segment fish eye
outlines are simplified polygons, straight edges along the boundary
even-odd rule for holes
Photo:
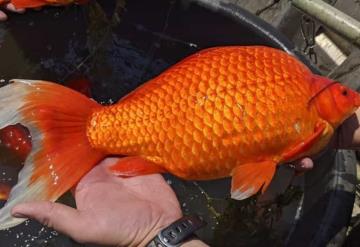
[[[343,96],[347,96],[348,95],[348,91],[345,89],[343,89],[341,93],[342,93]]]

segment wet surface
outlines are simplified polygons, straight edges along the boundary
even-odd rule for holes
[[[0,66],[0,79],[8,80],[14,78],[43,79],[57,82],[71,87],[70,81],[75,77],[86,78],[90,83],[75,84],[75,90],[84,90],[96,100],[104,104],[111,104],[144,82],[153,77],[186,56],[206,47],[225,45],[235,45],[266,44],[261,37],[224,16],[217,15],[194,4],[189,4],[185,1],[138,1],[106,0],[100,5],[95,1],[85,7],[47,8],[40,12],[30,11],[24,16],[11,16],[11,21],[0,25],[0,52],[2,59]],[[198,235],[213,246],[264,246],[277,246],[285,241],[298,214],[298,207],[302,199],[303,176],[292,179],[293,173],[290,169],[282,168],[267,194],[257,201],[253,198],[238,202],[229,199],[229,179],[200,183],[179,180],[171,176],[166,176],[167,181],[175,190],[180,200],[184,213],[196,213],[204,217],[209,224]],[[34,222],[30,221],[22,225],[0,233],[0,246],[78,246],[72,240]],[[0,182],[5,182],[11,185],[16,181],[16,174],[21,167],[21,158],[4,145],[0,147]],[[72,197],[68,195],[60,200],[73,205]],[[224,239],[230,240],[224,245]],[[294,186],[288,187],[291,182]]]

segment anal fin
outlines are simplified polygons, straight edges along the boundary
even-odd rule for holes
[[[265,191],[269,185],[275,173],[276,167],[276,163],[273,161],[260,161],[262,162],[249,163],[237,166],[233,169],[232,173],[231,194],[231,198],[238,200],[242,200],[247,198],[257,193],[261,188],[261,192]]]
[[[144,158],[138,156],[134,156],[132,157],[128,157],[122,158],[116,163],[112,165],[108,168],[111,173],[117,176],[126,177],[130,177],[142,175],[152,174],[157,173],[162,173],[166,170],[157,164],[151,161],[149,161]]]

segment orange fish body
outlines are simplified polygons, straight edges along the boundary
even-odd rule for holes
[[[292,57],[283,52],[274,49],[254,47],[231,47],[205,50],[184,60],[133,92],[114,105],[96,110],[89,121],[87,133],[92,146],[107,153],[136,156],[152,162],[169,172],[185,179],[212,179],[230,176],[234,168],[244,164],[270,161],[277,164],[293,160],[301,155],[309,155],[320,149],[327,143],[333,132],[333,127],[320,117],[314,104],[308,104],[313,92],[312,83],[323,83],[321,78],[314,76],[309,69]],[[310,142],[316,128],[324,128],[325,132],[318,136],[318,141],[323,140],[319,147],[306,147],[300,150],[295,150],[300,144]]]
[[[318,152],[326,146],[336,128],[360,106],[360,96],[355,92],[331,80],[312,74],[309,69],[293,57],[281,51],[265,47],[239,47],[233,46],[208,49],[190,56],[141,86],[112,106],[103,106],[72,90],[53,83],[41,81],[18,80],[0,89],[0,127],[19,122],[28,128],[32,137],[32,150],[19,177],[19,182],[11,191],[8,202],[0,211],[0,229],[17,225],[24,220],[11,217],[10,210],[16,203],[32,200],[47,200],[54,201],[73,186],[93,167],[107,155],[127,156],[108,169],[114,174],[120,176],[134,176],[162,172],[168,172],[185,179],[205,180],[232,176],[231,196],[235,199],[243,199],[267,188],[275,172],[277,165]],[[1,104],[7,104],[7,111],[1,108]]]

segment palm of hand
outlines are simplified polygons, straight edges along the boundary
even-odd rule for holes
[[[45,201],[23,203],[16,206],[12,209],[12,213],[15,217],[36,219],[37,221],[71,237],[77,242],[118,246],[143,246],[147,243],[164,227],[181,217],[180,206],[174,193],[170,187],[159,174],[126,178],[116,177],[109,173],[107,167],[119,159],[112,158],[104,160],[83,177],[74,190],[77,209],[62,204]]]
[[[119,178],[112,175],[107,171],[106,166],[113,163],[115,159],[107,159],[91,171],[81,180],[76,188],[75,193],[76,204],[82,220],[83,226],[81,235],[85,235],[86,242],[96,242],[120,245],[121,246],[137,245],[146,239],[149,232],[155,234],[162,228],[181,216],[181,211],[175,194],[161,176],[157,174],[130,178]]]

